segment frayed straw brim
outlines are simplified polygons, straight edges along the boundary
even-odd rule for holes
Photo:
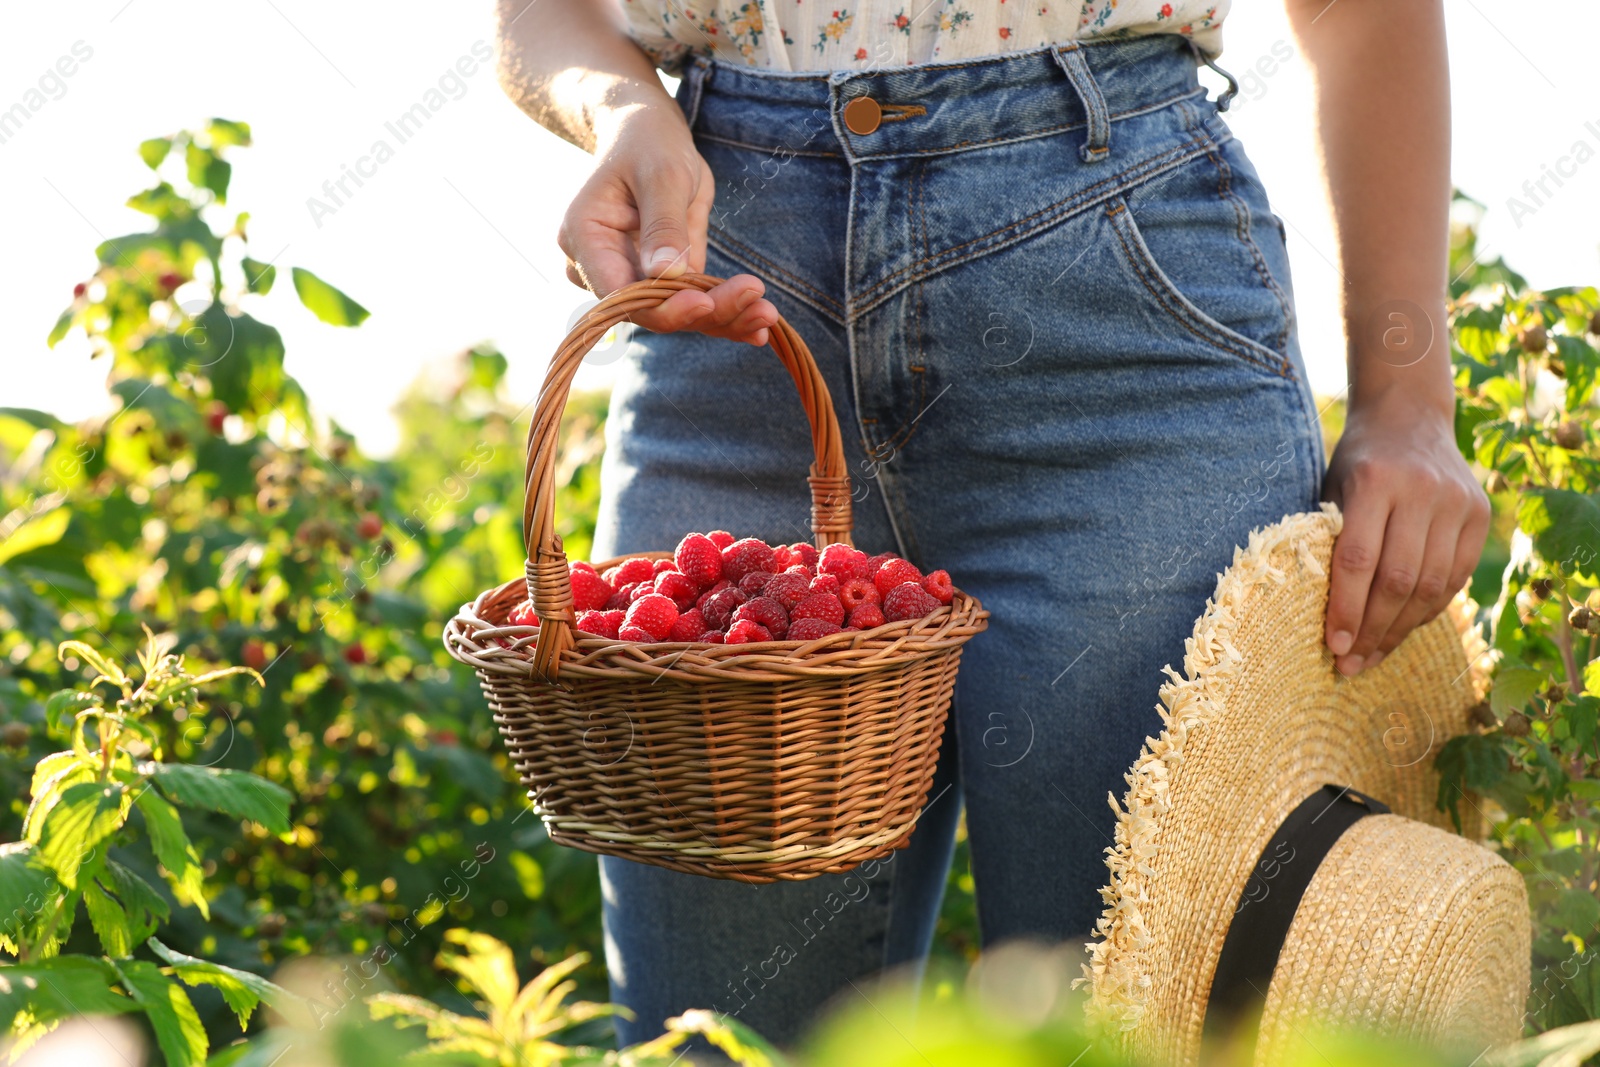
[[[1501,905],[1523,890],[1517,874],[1486,849],[1441,830],[1449,820],[1435,808],[1438,779],[1432,763],[1444,741],[1469,729],[1467,713],[1486,691],[1490,655],[1474,622],[1475,606],[1462,596],[1444,615],[1416,631],[1378,667],[1349,680],[1337,674],[1323,641],[1329,558],[1343,519],[1331,504],[1320,513],[1299,514],[1254,533],[1223,576],[1188,642],[1182,676],[1171,670],[1160,695],[1165,730],[1148,742],[1127,778],[1130,790],[1117,810],[1115,846],[1107,850],[1110,882],[1085,973],[1091,986],[1090,1016],[1100,1028],[1121,1032],[1128,1049],[1153,1064],[1196,1063],[1211,982],[1232,915],[1261,852],[1287,813],[1324,784],[1346,785],[1387,803],[1395,814],[1364,819],[1330,853],[1297,912],[1276,973],[1297,975],[1292,985],[1273,981],[1263,1022],[1294,1019],[1313,1008],[1345,1014],[1327,1000],[1351,981],[1369,1001],[1348,1004],[1357,1017],[1385,1016],[1386,996],[1439,982],[1438,994],[1454,1003],[1477,1002],[1478,994],[1449,991],[1439,959],[1397,957],[1408,931],[1384,920],[1383,909],[1392,904],[1428,913]],[[1437,860],[1430,885],[1409,885],[1410,866],[1372,869],[1378,888],[1357,890],[1348,862],[1366,863],[1396,840]],[[1493,951],[1506,971],[1489,982],[1497,990],[1527,987],[1526,902],[1522,896],[1522,929]],[[1432,945],[1454,944],[1470,958],[1471,916],[1440,914]],[[1434,997],[1401,997],[1400,1011],[1427,1010]],[[1298,976],[1307,965],[1332,969],[1306,984]],[[1495,1032],[1506,1024],[1503,1010],[1486,1019]],[[1272,1055],[1272,1040],[1264,1029],[1259,1051]]]

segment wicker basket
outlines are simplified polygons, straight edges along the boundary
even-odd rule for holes
[[[475,668],[517,771],[552,839],[561,844],[698,874],[759,883],[844,871],[903,846],[917,820],[931,784],[963,645],[986,626],[987,614],[975,599],[957,590],[950,605],[925,618],[812,640],[735,645],[618,642],[575,631],[567,564],[553,518],[558,428],[571,381],[585,354],[612,326],[684,289],[708,289],[721,279],[695,275],[631,284],[598,304],[568,335],[551,362],[530,427],[524,525],[530,555],[525,575],[481,594],[447,625],[443,641],[453,657]],[[812,524],[817,546],[851,541],[851,496],[839,428],[828,390],[803,340],[781,319],[771,330],[771,346],[792,375],[812,428],[815,462],[811,468]],[[507,613],[525,597],[532,597],[540,627],[506,625]]]

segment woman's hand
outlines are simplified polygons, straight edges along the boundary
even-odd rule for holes
[[[1489,502],[1455,444],[1451,415],[1438,405],[1391,392],[1351,406],[1346,428],[1330,462],[1323,496],[1341,506],[1345,524],[1334,548],[1326,637],[1339,671],[1347,676],[1378,664],[1414,628],[1434,618],[1469,580],[1485,541],[1490,515]]]
[[[623,285],[646,278],[669,278],[705,269],[707,224],[715,187],[711,171],[697,151],[679,108],[669,101],[630,106],[611,115],[595,129],[596,170],[568,207],[559,234],[559,245],[568,257],[568,278],[602,298]],[[636,324],[657,332],[689,330],[763,346],[779,314],[765,298],[762,281],[742,273],[705,292],[685,289],[655,308],[632,316]]]

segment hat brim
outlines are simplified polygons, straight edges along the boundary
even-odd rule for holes
[[[1491,657],[1474,621],[1475,605],[1461,596],[1442,616],[1417,629],[1378,666],[1350,679],[1338,674],[1323,639],[1330,556],[1343,519],[1331,504],[1318,513],[1298,514],[1253,533],[1223,576],[1187,644],[1182,676],[1171,669],[1160,694],[1164,731],[1148,742],[1126,779],[1130,787],[1122,804],[1110,797],[1117,819],[1114,847],[1107,849],[1110,883],[1101,891],[1106,906],[1089,949],[1090,1016],[1101,1027],[1122,1031],[1133,1050],[1154,1062],[1186,1065],[1197,1058],[1211,980],[1234,910],[1263,849],[1289,811],[1325,784],[1348,786],[1386,802],[1395,814],[1446,828],[1449,818],[1435,808],[1438,780],[1432,761],[1445,741],[1468,730],[1468,711],[1486,692]]]

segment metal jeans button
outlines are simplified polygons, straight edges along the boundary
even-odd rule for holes
[[[851,132],[860,135],[870,135],[878,129],[882,119],[882,110],[877,101],[867,95],[851,99],[845,105],[842,112],[845,125]]]

